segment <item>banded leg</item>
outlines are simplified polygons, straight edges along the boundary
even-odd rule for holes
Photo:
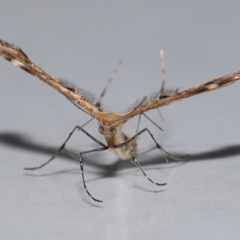
[[[133,158],[132,161],[135,165],[139,167],[145,177],[152,183],[159,186],[163,186],[167,184],[168,183],[158,183],[154,181],[150,178],[149,178],[145,172],[142,168],[140,164],[137,160],[134,153],[131,142],[129,144],[130,146],[132,158]]]
[[[84,165],[82,159],[82,155],[85,154],[93,152],[103,151],[108,149],[108,147],[106,146],[101,148],[100,148],[87,151],[81,152],[80,153],[79,162],[80,160],[80,167],[82,174],[82,176],[84,187],[87,193],[94,201],[99,202],[104,202],[101,200],[99,200],[93,197],[88,190],[85,182],[84,173]]]
[[[65,149],[65,146],[68,141],[76,129],[80,130],[81,131],[94,141],[103,147],[107,147],[107,146],[96,139],[92,136],[86,131],[81,127],[80,126],[76,126],[70,133],[68,137],[58,150],[48,161],[41,165],[37,167],[29,168],[23,168],[26,170],[34,170],[39,169],[43,167],[48,164],[55,159],[58,154],[63,150],[64,150],[71,156],[76,159],[76,157]]]
[[[159,51],[161,65],[162,75],[162,82],[160,90],[160,94],[159,96],[163,93],[165,89],[166,77],[166,70],[165,66],[164,53],[162,49]]]
[[[158,98],[163,94],[165,90],[166,76],[165,60],[164,59],[164,52],[161,48],[159,53],[160,57],[161,66],[162,76],[162,82],[158,97]],[[162,119],[163,122],[164,120],[164,118],[159,109],[158,107],[157,110],[161,119]]]

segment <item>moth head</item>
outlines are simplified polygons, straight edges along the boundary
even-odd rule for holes
[[[115,125],[107,126],[100,125],[98,129],[100,134],[104,135],[105,136],[112,137],[116,135],[117,131],[117,127]]]

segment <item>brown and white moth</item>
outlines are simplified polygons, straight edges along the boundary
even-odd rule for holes
[[[61,150],[65,150],[70,155],[78,160],[79,160],[82,174],[83,184],[88,195],[94,200],[98,202],[103,202],[93,197],[88,190],[84,178],[84,168],[82,155],[92,152],[96,152],[100,151],[109,150],[115,153],[121,160],[131,160],[134,164],[138,166],[144,175],[150,182],[159,186],[167,185],[165,183],[159,184],[148,177],[137,160],[136,157],[136,138],[141,134],[146,132],[150,135],[156,146],[162,153],[167,161],[166,155],[171,158],[175,158],[162,148],[160,144],[155,139],[152,133],[146,128],[143,129],[133,136],[129,137],[121,130],[124,123],[135,116],[144,114],[147,111],[160,108],[178,100],[180,100],[202,93],[214,90],[228,85],[240,79],[240,72],[233,73],[210,81],[201,85],[193,87],[183,91],[169,91],[164,89],[164,83],[160,90],[149,97],[144,97],[139,101],[130,107],[126,113],[104,112],[101,107],[101,101],[106,91],[106,87],[98,101],[93,94],[81,88],[77,88],[71,83],[55,78],[44,72],[41,68],[34,64],[22,50],[16,46],[0,40],[0,55],[18,67],[35,76],[60,92],[77,107],[84,112],[94,118],[99,122],[99,132],[106,138],[106,144],[100,142],[83,129],[83,127],[77,126],[71,132],[66,140],[54,155],[45,163],[40,166],[33,168],[24,168],[27,170],[34,170],[42,167],[54,160]],[[88,151],[80,152],[79,157],[76,157],[65,149],[65,145],[76,129],[81,131],[98,144],[101,146],[99,148]]]

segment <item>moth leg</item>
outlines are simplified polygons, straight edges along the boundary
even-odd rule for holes
[[[140,164],[137,160],[134,153],[131,142],[127,144],[131,145],[130,146],[131,151],[132,159],[131,161],[137,166],[139,167],[145,177],[152,183],[159,186],[163,186],[167,184],[168,183],[160,183],[162,184],[153,181],[152,179],[148,177],[144,170],[142,168]]]
[[[78,160],[79,160],[78,158],[66,150],[65,147],[66,144],[76,129],[80,130],[81,131],[94,141],[103,147],[107,147],[107,146],[96,139],[92,136],[86,131],[81,127],[80,126],[76,126],[70,133],[68,137],[58,150],[48,161],[41,165],[37,167],[29,168],[23,168],[26,170],[34,170],[39,169],[43,167],[48,164],[55,159],[58,154],[63,150],[65,150],[69,155]]]
[[[115,78],[122,64],[122,61],[119,61],[119,62],[115,68],[109,79],[100,95],[100,96],[96,104],[95,103],[96,107],[100,108],[101,111],[103,97],[104,97],[107,90],[110,85]]]
[[[99,200],[93,197],[88,190],[85,182],[84,173],[84,166],[82,158],[82,155],[85,154],[93,152],[103,151],[108,149],[108,147],[106,146],[101,148],[100,148],[87,151],[81,152],[80,151],[79,159],[80,163],[80,167],[82,174],[82,176],[84,187],[87,193],[94,201],[99,202],[104,202],[101,200]]]
[[[166,70],[165,66],[164,53],[162,49],[161,49],[159,53],[160,57],[161,66],[162,74],[162,82],[160,90],[160,95],[164,92],[165,88],[166,78]]]
[[[149,130],[150,129],[144,128],[143,130],[139,132],[139,135],[145,132],[146,131],[147,131],[153,140],[155,142],[156,146],[155,148],[159,149],[163,155],[163,156],[166,161],[167,162],[168,162],[168,158],[167,157],[171,158],[172,159],[177,161],[185,159],[189,156],[188,155],[183,157],[176,157],[172,155],[163,148],[155,139],[153,135]]]
[[[158,98],[163,94],[165,90],[166,76],[166,70],[165,65],[164,52],[161,48],[159,52],[161,65],[162,78],[162,82],[158,97]],[[158,107],[157,109],[158,113],[160,117],[162,120],[163,122],[164,120],[164,118],[162,114],[159,109]]]
[[[156,145],[155,149],[156,148],[158,149],[162,152],[164,159],[165,157],[166,162],[168,162],[168,158],[165,156],[167,156],[172,159],[177,160],[182,160],[188,157],[189,156],[185,156],[180,158],[181,157],[176,157],[167,152],[155,139],[153,135],[148,129],[149,128],[145,128],[143,129],[131,138],[126,141],[126,142],[118,144],[114,146],[118,148],[123,146],[129,143],[140,135],[145,132],[148,132],[151,137],[155,143]]]

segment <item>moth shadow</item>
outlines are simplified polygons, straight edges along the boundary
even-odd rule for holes
[[[23,134],[8,132],[2,132],[0,135],[0,144],[32,152],[48,155],[49,158],[57,151],[58,147],[52,147],[39,143],[32,141],[30,138]],[[117,174],[115,173],[125,169],[136,168],[130,161],[120,161],[117,159],[115,159],[112,164],[96,161],[98,154],[94,154],[84,155],[84,165],[92,166],[97,169],[96,173],[102,177],[112,177]],[[191,154],[186,160],[178,162],[181,164],[185,162],[193,161],[212,160],[217,160],[233,156],[240,155],[240,145],[229,145],[217,148],[203,152]],[[153,156],[150,157],[146,155],[146,157],[141,156],[140,162],[142,167],[158,165],[161,168],[161,164],[165,164],[164,167],[166,167],[166,162],[161,154],[156,154],[153,158]],[[67,153],[61,152],[57,158],[61,158],[70,161],[78,161],[75,159],[71,158]],[[181,152],[171,152],[172,155],[180,157],[180,158],[185,156],[189,153]],[[52,174],[69,173],[74,172],[69,170],[63,171],[57,172]],[[77,156],[79,155],[79,151],[69,149],[70,152]],[[175,162],[177,161],[169,159],[169,163]],[[170,164],[169,167],[173,167]]]

